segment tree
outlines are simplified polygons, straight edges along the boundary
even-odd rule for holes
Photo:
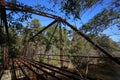
[[[47,0],[51,2],[51,3],[55,3],[53,5],[53,7],[57,6],[61,12],[64,12],[67,17],[71,15],[75,17],[73,18],[80,18],[80,16],[86,12],[86,11],[99,3],[100,3],[104,0],[59,0],[61,1],[57,0]]]
[[[44,35],[40,34],[33,39],[30,40],[30,38],[40,31],[40,30],[42,27],[38,19],[34,19],[29,23],[28,24],[26,28],[25,27],[23,31],[23,35],[21,36],[22,40],[21,44],[22,43],[21,45],[25,47],[21,48],[24,50],[21,50],[25,53],[23,55],[25,56],[29,54],[29,58],[33,58],[31,59],[35,58],[33,57],[36,53],[37,55],[39,51],[40,53],[38,54],[43,54],[40,52],[43,52],[42,47],[43,47],[42,43],[43,44],[42,40],[43,36]]]
[[[100,13],[96,14],[90,21],[89,19],[89,22],[85,24],[81,27],[81,29],[84,33],[88,33],[93,34],[100,35],[101,31],[102,33],[103,31],[111,26],[115,26],[113,25],[120,27],[117,25],[120,25],[120,8],[119,4],[120,6],[120,1],[118,0],[114,0],[110,3],[112,4],[108,6],[108,8],[103,9]]]
[[[110,52],[112,53],[113,52],[119,49],[119,45],[117,44],[118,43],[112,40],[107,36],[105,35],[101,35],[97,41],[99,44],[100,45]]]

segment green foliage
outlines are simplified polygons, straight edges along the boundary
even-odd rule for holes
[[[40,28],[41,24],[40,24],[38,19],[33,19],[30,23],[30,27],[32,28],[36,28],[34,29],[37,30]]]
[[[45,45],[50,45],[52,44],[53,45],[57,48],[61,47],[59,46],[60,44],[60,34],[59,30],[60,30],[58,25],[54,24],[56,25],[51,26],[50,28],[45,31],[44,36],[45,41]],[[63,43],[67,41],[68,40],[67,33],[65,28],[62,28],[61,32],[62,30],[62,41]],[[46,48],[50,49],[48,47]],[[50,47],[52,46],[49,46]]]
[[[69,50],[69,52],[71,55],[70,60],[71,58],[71,61],[77,65],[75,66],[80,68],[81,66],[81,68],[85,68],[87,63],[88,63],[88,58],[84,58],[84,57],[82,58],[78,56],[74,57],[71,57],[75,55],[86,56],[90,56],[88,55],[93,56],[106,56],[102,53],[101,52],[101,51],[98,50],[94,47],[88,42],[83,38],[74,32],[73,33],[73,38],[71,42],[71,46],[72,45]],[[99,44],[101,46],[106,50],[111,53],[113,53],[120,48],[117,42],[114,42],[111,38],[110,40],[109,36],[103,35],[100,36],[95,34],[96,35],[92,34],[88,34],[87,36],[88,36],[93,39],[94,39],[95,43]],[[100,59],[99,60],[108,62],[110,60]],[[99,54],[100,52],[101,54]],[[80,64],[80,67],[79,66]]]
[[[28,43],[26,42],[39,31],[40,31],[41,27],[41,24],[40,24],[38,19],[34,19],[27,25],[28,26],[23,28],[23,30],[22,34],[23,32],[22,37],[22,44]],[[34,42],[39,41],[39,37],[40,35],[36,37],[36,38],[30,41]]]
[[[74,55],[77,55],[75,54],[80,55],[88,55],[89,54],[91,50],[93,50],[92,46],[89,44],[91,43],[89,43],[83,38],[76,33],[74,31],[73,34],[74,35],[72,41],[71,40],[72,46],[70,50],[70,53]]]
[[[80,14],[82,14],[87,10],[99,2],[103,0],[64,0],[66,1],[62,2],[61,1],[62,5],[61,9],[64,11],[65,11],[66,14],[71,14],[76,18],[80,18]]]
[[[7,12],[7,19],[9,24],[15,27],[19,24],[21,24],[23,22],[27,21],[33,17],[31,15],[33,14],[29,13],[20,11],[17,11],[13,9],[13,10]],[[25,4],[20,2],[21,1],[15,0],[8,0],[8,2],[12,3],[12,7],[16,8],[19,4],[20,5],[24,6],[28,8],[33,8],[26,5]],[[16,6],[16,4],[17,4],[17,5]],[[22,8],[23,8],[23,7],[22,6]],[[14,15],[14,16],[13,17],[13,15]]]
[[[101,0],[47,0],[52,3],[53,3],[53,7],[55,7],[57,4],[60,8],[61,12],[65,12],[65,16],[66,14],[68,18],[69,14],[70,15],[74,16],[74,18],[80,18],[80,14],[81,15],[89,9],[94,6],[103,1]]]
[[[14,57],[12,58],[18,57],[19,53],[20,48],[19,50],[20,43],[20,39],[18,35],[18,33],[16,29],[11,27],[10,29],[9,27],[9,34],[10,40],[9,38],[10,43],[9,52],[10,57]]]
[[[117,12],[111,11],[104,9],[106,10],[104,10],[100,13],[99,13],[95,16],[93,16],[95,17],[91,19],[87,24],[83,25],[81,30],[85,31],[83,32],[85,33],[89,32],[90,33],[98,35],[98,34],[102,32],[110,26],[110,25],[115,24],[115,25],[118,24],[114,21],[119,19],[119,14]]]
[[[120,5],[120,1],[118,0],[114,0],[116,1],[112,1],[110,7],[107,8],[102,10],[102,11],[94,16],[89,22],[85,24],[81,27],[81,31],[85,32],[83,33],[88,33],[89,31],[89,33],[98,35],[110,26],[116,25],[120,25],[120,6],[117,5]]]
[[[97,41],[99,44],[100,45],[107,50],[111,52],[112,52],[116,51],[119,47],[119,45],[108,37],[109,36],[103,35],[102,36],[101,35]]]

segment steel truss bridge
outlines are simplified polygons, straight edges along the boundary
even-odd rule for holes
[[[9,56],[6,51],[6,54],[3,55],[3,61],[2,65],[4,65],[0,67],[0,80],[4,74],[4,73],[6,70],[10,70],[11,74],[11,79],[14,80],[69,80],[100,80],[98,79],[92,78],[88,76],[89,77],[85,78],[85,75],[81,75],[77,73],[69,71],[69,70],[58,67],[48,64],[42,62],[36,61],[32,59],[28,59],[27,57],[22,57],[14,59],[9,59]],[[5,0],[0,0],[0,18],[1,20],[0,27],[4,27],[7,37],[7,41],[6,46],[8,47],[10,46],[9,37],[8,22],[7,24],[6,12],[7,10],[14,11],[26,12],[34,14],[45,17],[55,20],[42,29],[36,34],[29,39],[28,42],[33,39],[47,29],[58,22],[62,22],[60,23],[65,24],[72,29],[81,36],[85,39],[95,47],[105,54],[107,57],[105,58],[108,58],[115,62],[115,63],[120,64],[120,63],[119,59],[113,56],[103,48],[96,43],[94,42],[88,37],[84,34],[78,30],[68,22],[64,19],[58,16],[43,12],[40,11],[27,6],[19,5],[21,4],[16,4],[8,2],[3,1]],[[65,60],[61,59],[65,56],[69,56],[67,55],[63,55],[62,53],[62,48],[61,50],[60,55],[57,55],[61,57],[60,58],[60,64],[63,65],[63,62],[69,62],[69,60]],[[23,79],[19,79],[21,78],[17,76],[20,75],[17,73],[22,73]],[[29,71],[30,73],[31,71],[32,75],[30,74],[28,75]],[[33,74],[35,75],[31,78],[30,76],[34,75]],[[48,77],[52,78],[53,79],[48,79]],[[50,55],[52,56],[56,56],[56,55]],[[83,57],[87,57],[85,56],[80,56]],[[60,42],[62,43],[61,39]],[[95,58],[93,57],[92,57],[90,58]],[[63,76],[65,78],[62,78]],[[61,49],[62,47],[61,45]],[[99,58],[98,56],[97,58]],[[54,58],[53,60],[55,60]],[[8,64],[9,62],[9,66]],[[62,77],[60,77],[61,75]]]

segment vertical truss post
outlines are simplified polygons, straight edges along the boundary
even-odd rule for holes
[[[9,34],[7,22],[6,11],[5,6],[0,6],[0,14],[1,22],[1,26],[3,26],[5,30],[7,38],[5,43],[4,46],[4,52],[3,57],[4,67],[6,70],[8,63],[9,58],[8,60],[9,56],[8,58],[9,52],[9,48],[10,44],[9,39]],[[5,2],[5,0],[0,0],[1,2]]]
[[[60,40],[60,46],[59,47],[60,47],[60,65],[61,65],[61,69],[63,67],[63,42],[62,41],[64,41],[62,40],[62,28],[61,28],[61,25],[59,25],[59,40]],[[60,23],[61,24],[61,23]]]

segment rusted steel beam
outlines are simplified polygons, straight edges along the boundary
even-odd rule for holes
[[[33,39],[39,34],[43,32],[43,31],[47,29],[58,21],[54,20],[54,21],[45,27],[33,36],[27,41],[29,41]]]
[[[12,76],[11,74],[12,80],[17,80],[17,76],[16,75],[14,63],[14,59],[12,57],[11,61],[12,61],[11,67],[12,71]]]
[[[52,77],[58,80],[63,80],[61,78],[57,77],[45,70],[37,66],[35,66],[37,65],[31,62],[27,62],[27,63],[40,70]],[[42,66],[41,65],[41,67],[42,67]]]
[[[2,60],[0,60],[0,80],[1,80],[2,77],[4,73],[4,65]]]
[[[71,77],[70,73],[67,73],[61,70],[54,69],[53,67],[46,65],[45,65],[41,63],[41,64],[34,61],[35,62],[31,61],[26,60],[28,61],[29,64],[31,62],[31,64],[36,64],[47,69],[59,74],[64,76],[70,79],[79,80],[82,78],[80,76],[76,76],[72,74],[72,75]]]
[[[15,11],[13,10],[21,12],[26,12],[38,15],[43,16],[48,18],[55,19],[55,17],[47,15],[47,14],[33,9],[29,8],[22,9],[18,8],[12,9],[11,7],[7,7],[9,8],[6,8],[6,10],[11,10]],[[57,19],[57,18],[56,17],[56,19]]]
[[[8,43],[7,41],[8,45],[10,44],[9,39],[9,35],[8,26],[7,19],[5,6],[0,6],[1,19],[3,22],[5,26],[4,25],[7,36],[7,39]],[[2,2],[4,2],[3,0]]]
[[[0,80],[1,80],[1,79],[3,75],[4,71],[3,68],[0,72]]]
[[[59,41],[60,45],[59,43],[60,55],[60,63],[62,69],[63,66],[63,42],[62,38],[63,40],[62,36],[62,32],[61,23],[58,24],[60,24],[59,27]]]
[[[52,60],[59,61],[70,62],[69,60],[65,60],[63,59],[59,60],[59,59],[50,58],[40,57],[42,58]]]
[[[22,72],[25,76],[25,80],[30,80],[30,79],[26,73],[18,62],[16,60],[16,62],[18,66],[21,70]]]
[[[72,76],[79,78],[79,80],[80,80],[80,75],[74,72],[69,71],[65,69],[61,68],[48,64],[41,62],[32,60],[32,62],[30,59],[26,59],[26,60],[30,60],[32,63],[33,61],[37,64],[39,64],[43,65],[54,68],[56,70],[58,70],[71,75]],[[92,80],[101,80],[103,79],[98,79],[87,76],[87,79]],[[82,74],[83,77],[84,77],[86,76]],[[75,80],[76,80],[76,79],[75,78]],[[84,80],[85,79],[83,79],[83,80]]]
[[[46,66],[42,64],[37,64],[39,65],[52,71],[54,71],[54,72],[64,76],[70,79],[79,80],[80,80],[80,76],[79,79],[77,76],[77,78],[72,75],[73,76],[69,75],[71,73],[66,73],[60,70],[58,71],[59,70],[54,70],[54,68],[49,66]]]
[[[106,56],[107,57],[95,56],[88,56],[76,55],[62,55],[65,57],[76,57],[85,58],[89,58],[87,57],[92,58],[110,58]],[[45,55],[47,56],[61,56],[59,55]],[[120,57],[114,57],[119,59],[120,59]],[[42,54],[40,55],[44,55],[45,54]]]
[[[20,60],[19,61],[31,71],[37,75],[40,79],[41,80],[41,79],[44,80],[48,80],[40,74],[38,73],[33,69],[24,62]]]
[[[7,37],[5,41],[6,42],[4,48],[5,49],[6,49],[4,52],[3,56],[4,66],[5,70],[6,69],[8,65],[8,60],[9,56],[8,58],[9,54],[8,52],[10,52],[8,50],[10,49],[8,49],[10,45],[9,36],[9,32],[8,28],[7,19],[6,13],[5,6],[0,6],[0,17],[2,26],[5,28],[5,33]],[[4,0],[1,1],[4,2]]]
[[[39,10],[34,9],[30,6],[23,5],[11,3],[9,2],[1,2],[0,0],[0,6],[6,6],[6,10],[11,10],[15,11],[28,12],[34,14],[39,15],[50,18],[55,19],[59,19],[58,16],[47,13],[39,11]]]

